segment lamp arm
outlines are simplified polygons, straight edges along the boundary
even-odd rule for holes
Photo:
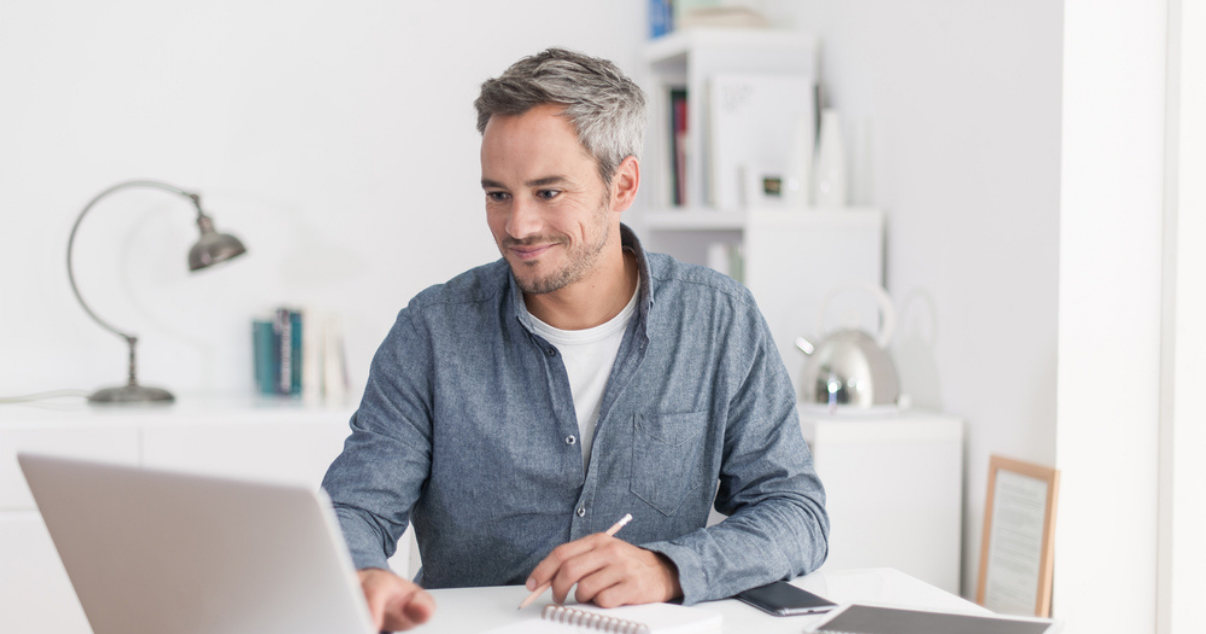
[[[199,220],[204,216],[200,204],[198,195],[168,184],[151,180],[134,180],[120,183],[103,191],[96,196],[86,205],[77,218],[70,233],[67,251],[67,266],[70,285],[77,300],[89,316],[102,327],[127,341],[130,346],[132,358],[134,345],[137,340],[137,336],[121,331],[98,316],[89,306],[80,292],[74,276],[73,263],[73,251],[74,241],[79,227],[83,219],[92,208],[102,199],[119,190],[134,187],[146,187],[155,188],[171,192],[190,199],[197,210]]]

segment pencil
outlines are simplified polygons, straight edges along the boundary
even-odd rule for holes
[[[521,610],[528,606],[551,587],[551,581],[541,585],[519,604],[517,609]],[[632,520],[632,516],[629,512],[604,533],[608,536],[613,536],[630,521]]]

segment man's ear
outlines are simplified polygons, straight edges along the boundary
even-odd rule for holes
[[[640,180],[640,168],[638,159],[634,156],[629,156],[621,162],[614,173],[610,187],[611,191],[612,211],[623,212],[634,203]]]

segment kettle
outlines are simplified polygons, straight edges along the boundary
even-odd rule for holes
[[[855,288],[870,292],[878,301],[881,318],[880,332],[873,336],[862,330],[851,328],[837,330],[827,335],[815,346],[802,336],[795,340],[796,346],[809,357],[800,381],[800,397],[803,402],[815,405],[828,405],[832,410],[842,405],[856,408],[895,407],[900,397],[900,386],[896,369],[886,349],[894,332],[896,317],[890,298],[881,287],[869,285],[854,285],[835,288],[824,299],[821,306],[821,325],[824,332],[825,311],[829,303],[838,293]]]

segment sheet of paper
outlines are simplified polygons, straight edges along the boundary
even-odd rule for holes
[[[1037,600],[1041,561],[1044,519],[1047,500],[1047,483],[1043,480],[1000,469],[997,473],[985,591],[985,607],[997,612],[1009,614],[1033,614]]]

